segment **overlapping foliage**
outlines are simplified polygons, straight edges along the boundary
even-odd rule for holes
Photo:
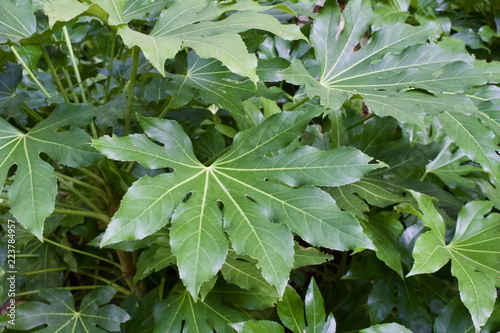
[[[2,226],[0,268],[2,304],[8,304],[8,239],[16,239],[16,326],[6,314],[0,315],[0,331],[81,332],[276,332],[487,332],[499,330],[500,233],[500,68],[498,56],[500,8],[491,0],[478,1],[474,6],[462,1],[352,0],[348,1],[156,0],[6,0],[0,6],[0,163]],[[15,236],[8,238],[8,220],[16,222]]]

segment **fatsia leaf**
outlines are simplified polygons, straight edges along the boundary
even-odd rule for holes
[[[474,329],[474,325],[471,318],[470,313],[468,312],[466,307],[462,304],[458,298],[456,298],[445,306],[437,317],[434,323],[434,328],[436,333],[444,333],[452,331],[455,332],[470,332]]]
[[[279,296],[273,287],[268,284],[262,276],[261,272],[256,266],[255,260],[247,256],[238,256],[234,251],[230,251],[224,264],[221,269],[221,272],[225,280],[229,283],[234,284],[243,289],[247,290],[256,291],[262,294],[266,294],[277,299]]]
[[[237,323],[230,325],[239,333],[256,333],[260,332],[279,333],[284,333],[285,331],[283,327],[277,323],[272,321],[262,320],[258,321],[252,320],[250,321]]]
[[[181,1],[174,1],[170,7],[163,11],[149,35],[142,34],[133,30],[126,26],[121,26],[118,31],[127,47],[140,46],[146,57],[161,74],[165,76],[164,65],[166,59],[174,57],[182,46],[191,47],[201,58],[214,58],[219,60],[232,71],[242,76],[248,77],[255,82],[259,80],[256,72],[257,60],[255,55],[248,53],[246,46],[238,33],[253,29],[260,29],[268,31],[286,39],[306,39],[296,25],[283,25],[271,15],[258,13],[269,8],[248,0],[242,0],[228,4],[204,0],[185,0]],[[94,0],[94,2],[102,2],[109,10],[113,9],[113,13],[110,17],[110,24],[119,25],[124,23],[123,10],[125,5],[123,0]],[[232,11],[236,11],[225,19],[216,21],[221,15]],[[118,2],[122,6],[110,7],[113,2]]]
[[[293,261],[293,242],[291,230],[311,244],[341,250],[358,247],[371,248],[372,244],[363,233],[359,224],[349,213],[341,211],[329,195],[314,186],[333,186],[353,182],[382,165],[369,163],[371,158],[353,148],[341,147],[327,152],[304,146],[290,152],[266,158],[266,154],[284,148],[300,136],[315,113],[283,112],[272,116],[259,125],[237,134],[230,149],[211,165],[207,167],[201,164],[194,155],[190,140],[176,121],[145,118],[139,119],[146,135],[133,135],[121,138],[108,136],[95,140],[92,145],[111,158],[124,161],[135,160],[147,168],[171,168],[175,171],[151,178],[147,176],[134,183],[122,200],[120,208],[113,218],[101,241],[102,246],[126,240],[141,239],[166,225],[171,220],[170,244],[177,261],[181,278],[192,295],[197,295],[201,284],[214,276],[222,266],[227,254],[227,235],[237,254],[245,254],[257,260],[265,280],[283,293]],[[152,143],[150,139],[160,142],[163,146]]]
[[[150,247],[141,254],[138,260],[136,273],[133,280],[135,283],[156,271],[159,271],[164,268],[169,266],[175,262],[175,258],[171,251],[170,246],[161,246],[155,245]]]
[[[293,268],[299,268],[305,266],[314,265],[318,265],[324,263],[329,260],[333,259],[333,255],[326,254],[317,249],[313,247],[305,248],[299,245],[300,244],[295,244],[294,251],[294,264]]]
[[[379,259],[383,261],[392,269],[399,274],[400,277],[403,278],[403,269],[401,263],[401,255],[398,251],[399,245],[398,246],[399,237],[404,229],[401,223],[397,218],[399,216],[391,216],[391,214],[387,212],[383,212],[379,214],[371,214],[369,220],[362,220],[362,224],[363,228],[376,247],[376,254]]]
[[[334,110],[338,109],[348,97],[358,94],[364,98],[365,102],[377,115],[394,117],[403,123],[423,124],[423,114],[436,112],[436,106],[429,111],[426,107],[432,99],[439,100],[439,97],[427,96],[419,91],[407,92],[415,88],[424,89],[434,93],[463,91],[473,85],[485,83],[489,77],[472,65],[473,58],[465,53],[448,50],[434,44],[425,43],[427,39],[437,33],[437,26],[432,23],[420,26],[412,26],[400,23],[385,26],[376,32],[367,44],[356,50],[361,38],[368,30],[373,19],[372,7],[370,1],[364,0],[349,1],[342,13],[336,1],[326,2],[318,17],[314,22],[310,38],[321,69],[318,82],[305,68],[300,60],[293,61],[291,67],[284,72],[285,79],[291,83],[303,85],[309,97],[319,96],[322,104]]]
[[[333,315],[326,317],[323,298],[315,282],[314,278],[312,278],[305,296],[305,306],[297,293],[292,287],[288,286],[282,300],[277,305],[278,314],[284,325],[294,333],[310,332],[335,333],[336,329],[336,324]],[[304,318],[305,311],[305,320]]]
[[[389,323],[387,324],[383,324],[375,325],[365,329],[360,330],[360,332],[365,333],[411,333],[413,332],[401,324],[393,323]]]
[[[6,73],[0,73],[0,113],[5,114],[6,112],[8,116],[12,116],[17,118],[19,114],[17,106],[29,97],[25,94],[17,94],[16,91],[18,85],[22,79],[22,65],[13,64],[8,61],[5,66],[6,68]],[[15,112],[8,112],[12,110]]]
[[[80,126],[86,125],[95,114],[97,109],[86,105],[78,105],[60,104],[49,117],[35,126],[27,133],[22,133],[4,120],[0,118],[0,184],[4,183],[10,167],[15,164],[17,168],[14,183],[9,188],[9,199],[12,208],[11,212],[22,225],[42,240],[44,220],[53,211],[57,189],[55,172],[51,165],[40,158],[39,154],[43,152],[58,162],[71,167],[87,166],[97,161],[102,156],[90,145],[91,137],[81,129],[73,127],[67,131],[56,131],[61,128],[69,125]]]
[[[497,152],[498,148],[499,139],[480,122],[477,117],[471,117],[458,112],[450,111],[446,111],[437,116],[445,133],[450,137],[453,142],[463,149],[469,158],[478,163],[498,181],[500,178],[500,157]]]
[[[392,278],[382,278],[377,281],[370,292],[367,302],[368,307],[370,316],[371,323],[374,324],[382,322],[389,314],[395,306],[395,288],[396,286]]]
[[[86,3],[82,3],[77,0],[39,0],[37,5],[41,7],[49,19],[49,25],[52,29],[57,22],[66,22],[70,21],[75,18],[87,11],[91,11],[95,6],[91,4]]]
[[[464,162],[468,162],[469,160],[466,153],[460,148],[454,149],[454,146],[449,138],[446,138],[443,143],[443,146],[441,151],[436,158],[426,166],[426,175],[430,173],[439,177],[443,182],[449,186],[458,186],[475,187],[475,183],[474,180],[464,177],[462,177],[474,171],[481,171],[481,169],[473,165],[466,164],[462,165]]]
[[[5,0],[0,3],[0,43],[5,43],[10,40],[10,41],[15,43],[22,39],[30,37],[36,30],[36,19],[32,9],[31,3],[27,2],[20,4],[16,4],[16,2],[12,0]]]
[[[500,234],[500,214],[492,213],[485,217],[493,206],[491,202],[483,201],[476,201],[470,202],[459,212],[454,236],[450,243],[446,244],[445,239],[445,225],[442,217],[435,208],[430,198],[417,192],[411,192],[417,200],[422,214],[422,222],[432,230],[425,233],[417,239],[413,253],[415,263],[409,275],[435,272],[451,259],[451,272],[458,280],[461,299],[471,314],[476,330],[486,322],[493,309],[496,296],[496,287],[500,287],[500,268],[498,262],[500,252],[497,245]]]
[[[220,299],[214,298],[210,294],[203,300],[199,299],[195,302],[188,291],[184,290],[183,292],[173,294],[155,306],[154,314],[155,316],[155,333],[184,332],[188,333],[195,332],[212,332],[214,331],[224,333],[234,332],[229,325],[235,323],[247,320],[248,316],[241,312],[220,304]]]
[[[103,333],[107,331],[115,332],[120,331],[120,324],[128,320],[131,317],[122,309],[115,305],[103,305],[111,300],[116,292],[112,287],[100,287],[93,290],[82,299],[79,311],[75,310],[75,302],[73,296],[69,291],[62,289],[40,289],[39,296],[51,304],[48,304],[36,301],[20,305],[16,307],[17,317],[14,326],[8,328],[19,330],[29,330],[47,324],[47,328],[36,331],[45,333],[54,332],[88,332]]]
[[[196,91],[199,91],[202,100],[208,104],[217,104],[234,113],[242,113],[243,105],[242,100],[247,99],[257,93],[255,86],[251,81],[245,80],[230,71],[218,61],[214,59],[201,59],[193,50],[188,54],[187,61],[187,67],[184,74],[165,74],[173,80],[168,83],[166,89],[170,92],[173,99],[171,107],[176,108],[182,107],[194,97]]]

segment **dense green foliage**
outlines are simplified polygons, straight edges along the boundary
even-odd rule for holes
[[[0,4],[0,196],[1,227],[0,256],[1,299],[0,332],[326,332],[497,332],[500,328],[500,151],[500,6],[495,0],[351,0],[347,1],[159,0],[3,0]],[[15,284],[16,322],[6,314]]]

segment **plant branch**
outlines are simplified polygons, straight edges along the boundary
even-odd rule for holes
[[[108,215],[92,212],[93,211],[84,210],[80,210],[62,209],[54,208],[53,213],[59,214],[63,214],[74,215],[91,217],[99,219],[104,222],[108,224],[111,220]]]
[[[86,188],[94,192],[99,194],[105,201],[108,201],[107,193],[103,190],[102,189],[89,184],[85,182],[79,180],[60,173],[56,171],[56,176],[62,178],[66,179],[65,180],[73,182],[73,183]]]
[[[111,38],[111,46],[109,60],[108,69],[111,73],[113,67],[114,61],[114,55],[116,39],[117,35],[116,31],[113,31],[113,35]],[[109,95],[111,80],[111,76],[110,74],[107,78],[106,85],[104,102],[107,103],[109,100]]]
[[[53,64],[47,51],[44,46],[40,43],[39,46],[41,50],[43,56],[45,60],[48,65],[52,75],[63,97],[66,102],[70,102],[67,94],[57,74],[57,72]]]
[[[21,105],[21,107],[26,114],[32,119],[37,122],[40,122],[44,120],[44,118],[42,117],[24,102],[22,102]]]
[[[73,66],[78,83],[79,86],[81,90],[82,101],[85,103],[87,102],[84,86],[82,81],[76,60],[73,50],[71,42],[66,26],[64,26],[63,29],[63,33],[65,37],[66,44],[68,48],[70,56]]]
[[[103,211],[96,206],[96,205],[77,189],[75,188],[70,184],[63,178],[58,175],[56,175],[58,179],[67,189],[73,193],[89,206],[89,207],[97,213],[104,215],[106,215]]]
[[[291,111],[297,108],[303,104],[310,100],[310,98],[308,97],[306,97],[302,99],[285,110],[286,111]]]
[[[128,136],[130,132],[130,127],[131,119],[133,111],[133,104],[135,89],[135,85],[137,73],[138,64],[139,60],[140,50],[136,45],[133,49],[133,59],[130,79],[129,86],[128,101],[127,99],[128,108],[125,120],[124,136]]]
[[[350,130],[358,126],[363,124],[368,120],[376,116],[374,113],[372,113],[367,116],[363,118],[359,121],[352,125],[351,125],[345,129],[347,130]]]
[[[23,67],[23,68],[28,74],[32,79],[38,86],[42,92],[46,95],[47,98],[51,98],[50,94],[46,91],[46,90],[41,84],[33,73],[25,63],[22,59],[21,57],[12,45],[11,44],[10,48],[16,58]]]

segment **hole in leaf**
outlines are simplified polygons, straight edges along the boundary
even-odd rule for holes
[[[8,177],[10,177],[14,175],[17,170],[17,165],[16,164],[12,165],[9,169],[8,173]]]
[[[191,191],[189,192],[188,192],[182,202],[184,203],[187,202],[192,195],[194,193]]]
[[[249,200],[255,203],[257,202],[250,196],[246,194],[245,193],[245,197]]]
[[[222,201],[218,200],[217,200],[216,204],[220,211],[223,212],[224,210],[224,205]]]

